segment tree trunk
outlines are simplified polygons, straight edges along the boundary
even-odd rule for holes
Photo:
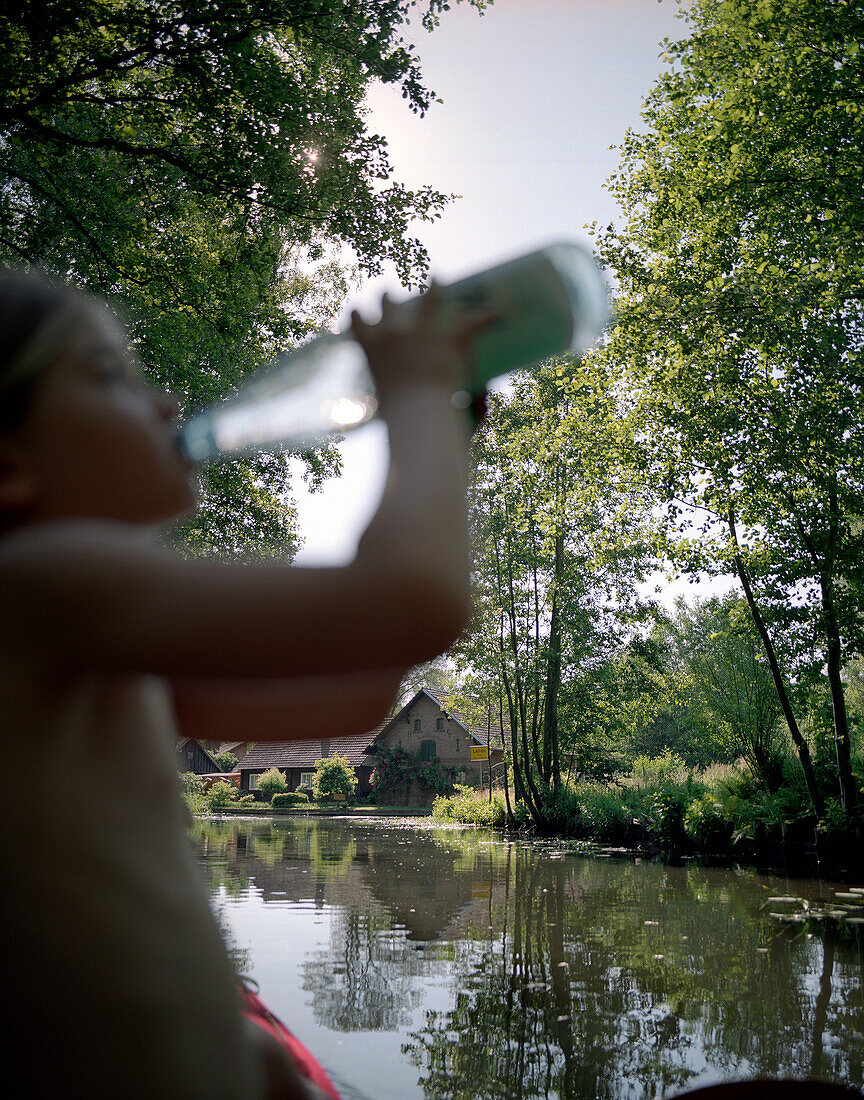
[[[491,710],[487,705],[487,758],[489,782],[488,783],[488,800],[491,805],[493,799],[493,780],[491,756]],[[482,763],[481,765],[481,778],[482,776]]]
[[[544,757],[544,778],[547,784],[557,787],[561,782],[558,743],[558,699],[561,676],[561,631],[558,592],[563,554],[563,535],[557,534],[555,540],[555,559],[554,590],[550,626],[544,698],[543,735]]]
[[[527,805],[528,801],[526,796],[522,779],[522,770],[520,766],[517,733],[517,725],[515,719],[515,712],[509,680],[503,665],[503,657],[502,655],[501,672],[501,681],[507,695],[510,726],[511,755],[513,767],[515,798]]]
[[[754,624],[762,642],[782,711],[798,754],[808,792],[817,819],[823,818],[825,810],[824,801],[818,788],[808,746],[801,733],[790,702],[772,640],[758,608],[752,588],[738,548],[734,510],[730,507],[727,515],[731,538],[736,549],[734,562]]]
[[[855,816],[858,803],[855,781],[852,771],[848,719],[845,701],[845,693],[841,675],[842,661],[842,645],[834,609],[831,587],[823,582],[822,586],[826,633],[827,637],[827,673],[832,704],[834,737],[842,807],[849,816]]]
[[[854,816],[857,808],[857,792],[851,766],[851,757],[847,711],[841,674],[843,650],[834,597],[834,572],[839,534],[838,505],[835,482],[828,494],[830,515],[827,544],[821,558],[814,542],[797,512],[794,499],[790,499],[800,536],[810,557],[814,570],[818,572],[826,643],[826,664],[832,707],[834,738],[842,807],[849,816]]]

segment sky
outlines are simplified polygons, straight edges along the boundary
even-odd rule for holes
[[[411,114],[397,90],[380,85],[368,98],[370,130],[386,136],[395,179],[413,188],[427,184],[456,197],[436,223],[418,223],[412,230],[429,251],[431,274],[445,282],[556,240],[575,240],[591,245],[585,224],[620,221],[621,213],[603,185],[619,162],[616,148],[628,127],[639,128],[641,103],[663,67],[661,40],[687,34],[676,0],[498,0],[482,15],[466,4],[454,5],[431,35],[419,29],[415,41],[427,85],[442,99],[421,119]],[[374,422],[348,436],[342,446],[343,474],[314,495],[298,489],[300,528],[305,543],[296,561],[300,565],[338,564],[352,558],[359,537],[380,496],[386,471],[386,432]],[[398,291],[398,281],[392,271],[362,287],[350,303],[370,312],[384,290]]]

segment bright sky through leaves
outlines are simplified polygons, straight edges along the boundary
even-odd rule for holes
[[[425,78],[441,99],[422,120],[411,114],[397,92],[381,86],[370,95],[370,128],[387,136],[397,178],[409,186],[427,184],[459,196],[436,223],[418,225],[415,230],[430,252],[432,273],[446,281],[557,239],[589,240],[582,226],[591,221],[607,223],[619,214],[603,184],[619,162],[615,148],[628,126],[638,126],[640,103],[661,70],[660,43],[665,36],[680,37],[686,31],[673,0],[498,0],[482,17],[473,9],[459,5],[442,15],[440,27],[430,36],[419,30],[417,40]],[[298,491],[301,529],[305,542],[298,564],[325,564],[350,558],[362,525],[381,490],[385,463],[382,430],[373,424],[346,440],[344,473],[313,496]],[[362,306],[376,302],[383,290],[399,287],[392,272],[366,286],[358,297]]]

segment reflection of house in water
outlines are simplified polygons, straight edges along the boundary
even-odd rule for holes
[[[489,890],[495,886],[496,872],[491,863],[480,855],[469,868],[465,866],[463,848],[439,845],[430,831],[345,821],[296,818],[266,822],[231,822],[224,825],[221,854],[224,859],[213,869],[225,878],[247,882],[267,901],[313,901],[320,906],[334,906],[385,919],[383,926],[404,929],[409,941],[431,941],[443,938],[473,908],[480,914],[488,905]]]
[[[473,851],[469,866],[460,844],[438,844],[430,831],[343,821],[296,819],[268,822],[231,822],[208,830],[206,842],[214,859],[212,869],[230,892],[230,882],[246,883],[269,903],[312,903],[319,908],[331,908],[329,945],[309,952],[302,963],[303,989],[312,994],[313,1009],[318,1022],[337,1031],[390,1030],[403,1026],[419,1003],[421,982],[440,965],[433,943],[471,936],[474,929],[486,931],[491,890],[504,889],[494,884],[491,861]]]

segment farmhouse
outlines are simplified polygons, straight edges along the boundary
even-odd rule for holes
[[[348,758],[358,779],[357,796],[361,797],[371,791],[370,779],[376,761],[367,752],[375,735],[375,731],[352,736],[308,739],[261,743],[250,749],[238,766],[241,775],[240,790],[256,792],[261,774],[274,766],[285,774],[289,791],[311,786],[317,760],[335,755]]]
[[[320,737],[264,743],[251,748],[239,765],[241,790],[255,791],[261,774],[274,766],[285,773],[289,791],[309,785],[318,759],[333,755],[348,757],[358,778],[357,797],[363,797],[371,792],[371,774],[383,752],[395,753],[399,750],[421,763],[436,763],[448,782],[488,785],[490,762],[493,767],[504,757],[501,728],[490,721],[484,725],[473,723],[450,707],[446,695],[422,687],[393,717],[373,730],[348,737]],[[390,796],[393,801],[405,804],[430,804],[436,791],[408,778]]]

